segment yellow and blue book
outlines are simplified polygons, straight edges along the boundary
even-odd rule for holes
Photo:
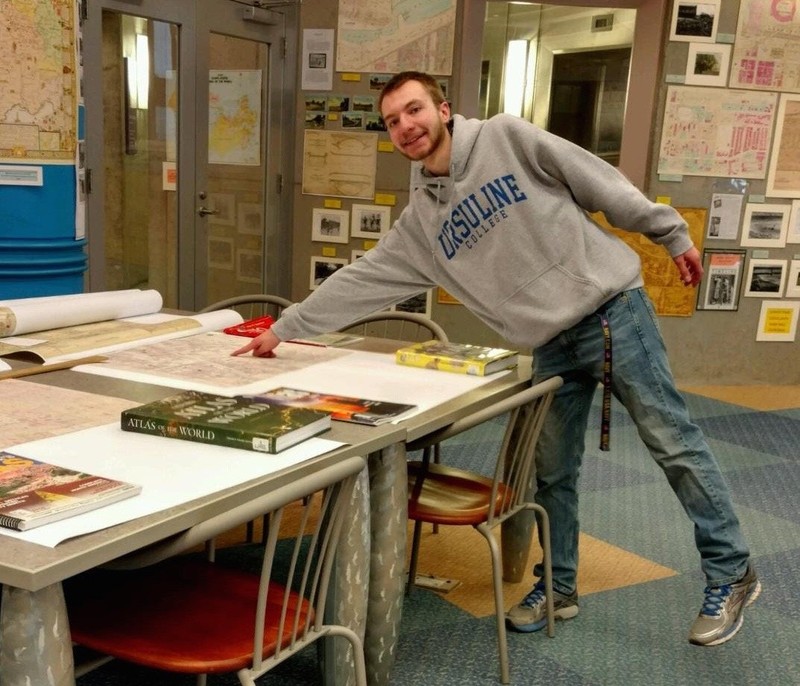
[[[484,376],[515,367],[518,363],[518,351],[485,346],[431,340],[403,347],[396,351],[396,362],[402,365],[432,369],[478,376]]]

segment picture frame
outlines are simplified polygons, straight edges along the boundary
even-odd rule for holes
[[[787,232],[786,243],[789,244],[796,244],[800,243],[800,200],[795,200],[792,202],[789,221],[789,227]]]
[[[207,197],[207,205],[214,213],[209,215],[210,223],[229,226],[235,226],[236,220],[236,196],[232,193],[209,193]]]
[[[794,259],[789,262],[788,272],[784,297],[789,298],[800,298],[800,259]]]
[[[787,260],[752,258],[749,261],[744,296],[749,297],[776,298],[782,295],[785,283],[787,270]]]
[[[685,84],[691,85],[726,87],[730,64],[731,50],[732,46],[728,44],[712,43],[693,43],[689,43],[689,49],[686,68]]]
[[[789,216],[792,205],[786,204],[746,203],[742,226],[740,245],[749,247],[776,248],[785,246],[789,223]]]
[[[338,258],[319,256],[311,256],[310,261],[310,266],[309,289],[312,290],[316,289],[324,280],[337,271],[348,264],[347,258]]]
[[[312,241],[320,242],[341,243],[348,243],[349,239],[348,231],[349,225],[349,213],[345,210],[321,208],[313,208],[312,215]]]
[[[697,293],[697,310],[729,311],[738,311],[742,275],[746,251],[738,249],[727,250],[721,249],[704,249],[703,254],[703,263],[704,275]]]
[[[259,236],[263,235],[263,206],[259,203],[243,202],[238,204],[237,211],[237,229],[239,233]]]
[[[798,164],[800,157],[797,142],[800,137],[800,93],[781,93],[776,116],[773,142],[767,174],[766,195],[773,197],[800,198],[800,168]]]
[[[388,232],[391,227],[391,210],[390,206],[374,205],[354,204],[351,209],[351,221],[350,232],[352,237],[372,239],[377,240]]]
[[[262,284],[262,254],[259,250],[241,249],[236,250],[236,272],[237,280],[241,282],[254,283]]]
[[[210,268],[214,268],[228,270],[233,270],[234,264],[235,247],[233,238],[214,236],[208,236],[207,245],[208,254],[207,259],[207,263]]]
[[[395,305],[391,309],[392,311],[401,312],[416,313],[431,317],[432,313],[432,296],[433,288],[411,297]]]
[[[768,300],[762,303],[756,337],[756,341],[792,342],[796,340],[798,317],[800,313],[800,301]]]
[[[676,0],[674,4],[670,27],[670,33],[669,40],[674,41],[712,43],[716,41],[720,10],[720,0],[709,0],[705,2],[692,2],[685,0]]]
[[[351,251],[351,262],[355,262],[358,258],[362,257],[367,251],[363,249],[355,249]]]

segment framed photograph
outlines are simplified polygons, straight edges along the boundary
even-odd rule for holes
[[[787,244],[793,244],[800,243],[800,200],[793,200],[791,207],[788,232],[787,230]]]
[[[748,203],[745,208],[740,244],[744,246],[769,248],[767,247],[785,247],[788,229],[791,206],[787,204]]]
[[[686,69],[685,84],[690,85],[726,87],[732,46],[728,44],[713,43],[690,43]]]
[[[261,236],[263,233],[263,206],[259,203],[239,203],[237,209],[237,229],[239,233],[257,235]]]
[[[782,93],[780,100],[776,118],[774,139],[770,157],[770,162],[767,175],[767,186],[766,195],[777,197],[800,198],[800,147],[796,144],[800,137],[800,94]]]
[[[789,298],[800,298],[800,259],[790,260],[789,264],[788,275],[784,297]]]
[[[354,237],[378,240],[383,235],[388,232],[391,227],[391,208],[387,206],[354,204],[351,209],[351,235]]]
[[[234,239],[225,237],[209,236],[207,244],[208,246],[208,267],[229,270],[233,270],[234,266]]]
[[[312,256],[310,264],[310,276],[309,287],[312,291],[319,286],[324,280],[340,269],[348,264],[347,258],[334,258],[319,256]]]
[[[348,229],[349,215],[347,211],[343,210],[320,208],[314,208],[312,214],[312,241],[340,243],[347,243],[349,239],[348,234]]]
[[[741,288],[741,279],[746,252],[745,250],[723,250],[705,249],[703,255],[704,276],[698,290],[697,310],[737,311],[739,306],[739,295]]]
[[[749,262],[746,283],[745,297],[781,297],[784,288],[787,269],[787,260],[765,259],[750,258]]]
[[[689,2],[685,0],[675,0],[671,23],[670,40],[675,41],[712,43],[716,41],[721,0],[709,0],[705,2]]]
[[[351,250],[351,262],[353,262],[364,255],[367,251],[362,249]]]
[[[794,302],[789,302],[782,300],[769,300],[762,303],[756,339],[758,341],[794,342],[796,338],[798,315],[800,311],[800,301]]]
[[[395,305],[391,308],[393,311],[415,313],[422,314],[431,318],[432,308],[432,288],[427,291],[411,297],[404,301]]]

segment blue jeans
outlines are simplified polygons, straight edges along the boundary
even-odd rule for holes
[[[623,292],[604,305],[611,332],[613,356],[612,393],[626,407],[652,457],[663,470],[673,490],[694,525],[695,540],[709,587],[736,581],[744,575],[750,554],[733,508],[727,484],[701,430],[691,421],[683,398],[676,389],[652,304],[642,288]],[[550,519],[554,587],[566,595],[576,590],[579,527],[577,481],[585,448],[584,439],[593,396],[603,377],[604,339],[600,316],[594,313],[534,351],[535,382],[560,374],[565,382],[553,400],[537,448],[537,491],[534,499],[548,511]],[[533,572],[541,578],[541,565],[537,565]],[[630,516],[647,516],[644,511]]]

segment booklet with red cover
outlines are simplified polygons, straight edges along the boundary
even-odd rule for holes
[[[250,337],[256,337],[270,328],[275,321],[273,317],[269,315],[266,315],[245,321],[237,325],[222,329],[226,334]]]

